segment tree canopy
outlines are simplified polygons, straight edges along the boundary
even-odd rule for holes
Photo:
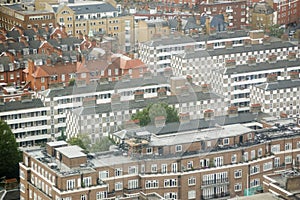
[[[13,178],[18,178],[19,176],[19,163],[22,159],[22,155],[20,151],[18,149],[18,145],[16,141],[15,137],[10,128],[4,121],[0,121],[0,173],[0,177]]]
[[[151,123],[155,123],[154,122],[155,117],[162,116],[166,117],[166,123],[177,122],[179,121],[178,113],[174,106],[169,106],[168,104],[164,103],[154,103],[156,104],[151,104],[149,105],[141,111],[138,112],[132,115],[131,119],[134,120],[139,120],[139,125],[141,126],[145,126]]]
[[[108,151],[111,144],[113,143],[108,139],[110,138],[106,137],[97,138],[93,144],[88,134],[80,134],[76,137],[73,137],[68,140],[67,142],[72,145],[77,145],[83,149],[88,152],[95,152]]]

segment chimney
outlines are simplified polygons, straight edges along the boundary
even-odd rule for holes
[[[269,36],[265,36],[263,39],[263,44],[266,45],[270,45],[271,43],[271,38]]]
[[[150,71],[148,69],[145,73],[144,71],[143,78],[146,79],[152,79],[152,75]]]
[[[256,64],[256,57],[252,56],[249,56],[247,62],[249,66],[255,66]]]
[[[210,85],[208,84],[202,84],[201,87],[203,93],[209,93],[210,87]]]
[[[207,51],[211,51],[214,50],[214,44],[212,43],[206,43],[206,49]]]
[[[251,47],[252,46],[251,41],[251,39],[245,39],[244,42],[244,46],[247,47]]]
[[[134,94],[134,99],[136,102],[140,101],[144,101],[144,92],[142,91],[135,91]]]
[[[273,54],[272,54],[268,56],[268,62],[271,63],[276,63],[277,59],[277,55]]]
[[[22,104],[24,102],[31,102],[32,100],[32,94],[27,90],[29,89],[24,89],[23,94],[21,96],[21,100]]]
[[[85,97],[83,100],[83,107],[95,107],[96,103],[96,97]]]
[[[210,109],[209,110],[205,110],[204,113],[204,119],[205,121],[212,120],[214,117],[214,111]]]
[[[121,95],[117,93],[115,93],[111,95],[111,103],[114,104],[120,104],[121,102]]]
[[[188,96],[189,94],[189,89],[188,85],[184,85],[186,86],[182,86],[180,89],[180,92],[181,96]]]
[[[225,48],[228,49],[232,49],[233,48],[233,44],[232,41],[226,41],[225,44]]]
[[[123,122],[123,125],[125,129],[137,129],[135,128],[139,127],[139,120],[137,119],[135,120],[131,120]]]
[[[234,59],[229,59],[225,60],[225,67],[230,68],[235,68],[236,66],[236,60]]]
[[[281,39],[283,42],[289,41],[289,37],[288,34],[282,34]]]
[[[191,75],[187,75],[186,78],[188,83],[191,84],[193,83],[192,76]]]
[[[157,91],[158,98],[166,98],[167,96],[167,92],[165,88],[159,88]]]
[[[0,96],[0,105],[4,105],[5,104],[4,97],[2,96]]]
[[[170,67],[166,67],[164,70],[164,75],[165,77],[169,77],[172,76],[172,68]]]
[[[284,112],[280,112],[280,118],[287,118],[289,116]]]
[[[261,104],[257,103],[255,104],[251,104],[250,108],[250,112],[256,114],[260,112],[261,112]]]
[[[270,83],[278,81],[277,80],[277,74],[268,74],[267,77],[267,82]]]
[[[294,52],[289,52],[288,55],[288,60],[291,61],[296,61],[297,60],[296,55],[296,53]]]
[[[156,127],[163,127],[164,126],[166,121],[166,117],[164,116],[158,116],[154,118],[154,123]]]
[[[190,117],[189,113],[180,113],[179,116],[179,120],[181,124],[185,123],[189,123],[190,121]]]
[[[290,71],[289,73],[291,81],[292,80],[299,80],[299,72],[295,71]]]
[[[227,113],[229,117],[237,117],[238,115],[238,107],[236,106],[232,106],[228,108]]]

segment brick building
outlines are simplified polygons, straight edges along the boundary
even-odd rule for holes
[[[246,6],[247,8],[247,2],[243,0],[238,0],[234,1],[219,1],[215,2],[211,1],[204,1],[200,2],[200,6],[199,7],[200,13],[206,14],[207,16],[211,16],[213,17],[220,14],[223,14],[224,18],[224,20],[227,24],[227,26],[232,27],[233,27],[239,30],[245,25],[248,23]]]
[[[12,29],[15,25],[22,26],[20,27],[27,28],[32,28],[33,26],[44,27],[47,25],[51,27],[55,25],[55,14],[53,11],[49,11],[41,10],[43,11],[36,10],[34,9],[34,5],[20,4],[12,4],[8,5],[1,5],[0,9],[1,17],[0,25],[8,30]]]
[[[54,142],[46,144],[46,149],[35,149],[24,151],[23,156],[24,162],[20,163],[20,181],[21,199],[29,199],[33,198],[42,199],[56,198],[73,199],[112,199],[116,198],[123,199],[129,198],[134,199],[140,192],[148,194],[155,192],[167,199],[207,199],[226,198],[238,196],[243,196],[245,191],[251,189],[251,191],[262,190],[263,176],[284,169],[296,168],[300,158],[300,140],[296,128],[284,126],[280,129],[266,130],[256,132],[239,124],[235,124],[204,131],[184,131],[160,137],[153,135],[147,139],[139,137],[128,138],[124,141],[129,150],[135,146],[140,146],[140,151],[134,155],[119,151],[94,154],[88,154],[82,153],[82,149],[76,146],[68,146],[63,142]],[[287,130],[291,130],[288,136],[283,133]],[[146,134],[135,133],[141,136]],[[216,133],[212,138],[212,132]]]

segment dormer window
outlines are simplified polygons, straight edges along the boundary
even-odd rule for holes
[[[37,54],[37,49],[33,49],[33,54]]]

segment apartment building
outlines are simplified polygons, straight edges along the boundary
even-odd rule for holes
[[[165,89],[167,95],[170,95],[170,85],[166,77],[153,77],[149,76],[148,78],[129,79],[125,80],[125,77],[122,81],[116,82],[117,81],[111,82],[106,81],[97,83],[98,82],[94,82],[88,85],[79,85],[67,87],[54,88],[43,91],[37,92],[37,97],[41,99],[45,106],[46,106],[51,110],[50,115],[53,120],[52,126],[51,130],[53,134],[58,134],[65,131],[66,127],[66,111],[70,109],[77,108],[83,106],[84,98],[95,98],[95,105],[102,104],[108,105],[112,100],[112,96],[116,91],[120,96],[120,101],[126,101],[134,99],[134,95],[135,91],[144,91],[144,98],[151,98],[157,96],[157,90],[161,88]],[[111,108],[109,106],[107,109]]]
[[[242,65],[247,64],[249,57],[253,57],[255,63],[259,63],[268,61],[268,55],[274,54],[277,60],[288,59],[288,52],[295,52],[298,58],[298,48],[297,44],[278,40],[273,40],[267,37],[264,38],[264,34],[263,31],[251,31],[248,39],[241,38],[239,41],[231,41],[230,39],[224,40],[215,40],[214,43],[207,42],[205,50],[201,49],[193,51],[189,51],[178,54],[171,57],[170,65],[175,76],[182,76],[191,75],[194,83],[199,85],[203,84],[210,83],[211,79],[210,74],[212,69],[220,69],[226,66],[226,61],[232,60],[236,65]]]
[[[156,19],[158,20],[141,20],[137,23],[136,32],[136,41],[140,43],[149,41],[158,37],[168,36],[170,33],[169,23],[165,20],[161,19]]]
[[[13,101],[5,102],[1,95],[0,115],[0,119],[6,122],[11,129],[15,137],[17,142],[20,147],[25,146],[32,146],[47,142],[51,139],[50,129],[49,107],[44,106],[43,102],[39,99],[34,99],[30,96],[33,95],[27,91],[21,95],[21,100],[17,101]]]
[[[256,85],[252,85],[250,88],[250,93],[251,99],[250,104],[260,104],[262,112],[267,113],[275,117],[298,117],[300,112],[299,107],[299,72],[291,71],[290,72],[291,79],[285,80],[277,80],[277,74],[273,74],[269,75],[268,82],[262,84]]]
[[[215,16],[221,14],[219,13],[223,14],[223,15],[225,19],[224,20],[229,27],[233,27],[239,30],[245,25],[248,23],[247,10],[247,2],[243,0],[236,0],[234,1],[201,1],[199,5],[200,13],[203,13],[209,16]]]
[[[298,128],[294,126],[268,129],[257,132],[238,124],[206,130],[183,131],[170,135],[166,135],[159,137],[150,133],[150,139],[146,140],[136,136],[125,141],[129,150],[139,146],[141,151],[133,155],[120,150],[109,152],[93,154],[84,154],[78,146],[68,146],[63,142],[54,142],[46,144],[46,149],[32,149],[23,152],[24,163],[20,163],[20,181],[21,199],[43,198],[102,199],[133,199],[141,192],[147,194],[155,192],[166,199],[208,199],[227,198],[239,196],[243,196],[245,191],[250,189],[253,191],[262,189],[263,181],[263,176],[280,170],[298,167],[293,162],[300,159],[300,142]],[[289,135],[284,134],[289,130]],[[145,134],[136,133],[141,136]]]
[[[24,28],[32,28],[33,26],[44,27],[47,25],[51,27],[56,24],[55,23],[55,14],[53,11],[39,10],[35,10],[34,5],[27,4],[23,3],[20,3],[16,4],[7,4],[1,5],[0,9],[1,17],[0,23],[1,27],[3,27],[8,30],[12,29],[15,25],[20,26]]]
[[[77,37],[81,34],[91,36],[89,37],[99,34],[105,34],[109,36],[116,37],[119,39],[119,50],[128,52],[134,48],[135,37],[134,30],[134,23],[133,16],[126,15],[122,16],[118,14],[118,10],[109,3],[101,2],[85,2],[83,3],[78,2],[76,3],[70,3],[66,5],[52,5],[56,16],[56,22],[66,27],[66,32]]]
[[[288,25],[299,22],[300,15],[299,10],[300,5],[299,1],[292,1],[288,2],[284,0],[280,0],[282,1],[274,2],[273,1],[273,6],[271,5],[273,7],[276,14],[276,19],[275,24]]]
[[[294,58],[293,60],[282,60],[276,61],[276,55],[270,54],[267,63],[261,63],[241,65],[235,66],[235,64],[229,63],[227,61],[227,67],[224,69],[219,69],[213,70],[212,75],[213,79],[211,85],[213,91],[217,91],[227,97],[232,105],[239,107],[239,111],[250,111],[250,100],[253,96],[250,95],[250,86],[253,85],[262,83],[269,84],[269,81],[275,76],[280,80],[284,80],[289,78],[290,72],[294,71],[298,71],[299,67],[299,60]],[[281,100],[284,101],[284,98]],[[266,101],[267,99],[262,100]]]
[[[250,13],[251,19],[250,17],[252,28],[257,29],[261,29],[265,30],[269,27],[275,24],[274,21],[275,16],[274,15],[274,10],[271,5],[270,6],[268,2],[256,2],[258,3],[254,3],[252,10],[251,8],[249,15]]]
[[[225,47],[225,41],[231,41],[233,46],[239,46],[243,45],[244,40],[250,39],[250,36],[244,31],[236,31],[235,33],[231,32],[220,32],[210,36],[201,35],[197,37],[179,36],[175,34],[168,37],[163,37],[143,43],[139,44],[139,51],[140,59],[149,66],[150,70],[154,73],[158,73],[167,67],[171,67],[171,56],[174,55],[182,54],[186,52],[190,54],[194,51],[200,50],[206,48],[206,43],[209,43],[211,47],[220,48]]]

